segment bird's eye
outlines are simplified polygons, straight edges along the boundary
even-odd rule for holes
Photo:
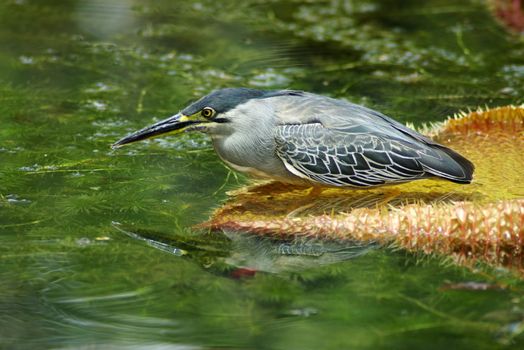
[[[215,110],[213,108],[209,107],[205,107],[201,112],[201,115],[206,118],[210,118],[214,116],[215,114]]]

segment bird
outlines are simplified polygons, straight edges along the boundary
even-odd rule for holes
[[[257,177],[286,183],[316,187],[341,187],[364,188],[402,183],[414,180],[432,178],[448,180],[460,184],[468,184],[473,180],[474,164],[456,151],[442,145],[375,110],[343,100],[297,90],[263,90],[241,87],[215,90],[168,118],[130,134],[115,142],[112,147],[117,148],[129,143],[164,135],[198,131],[209,135],[216,152],[223,162],[233,169]]]

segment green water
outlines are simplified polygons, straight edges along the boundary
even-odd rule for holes
[[[190,101],[216,88],[236,86],[301,89],[350,100],[378,109],[402,121],[419,123],[439,120],[462,109],[524,103],[524,42],[521,36],[508,33],[492,17],[482,1],[292,1],[255,1],[3,0],[0,11],[0,349],[99,349],[124,348],[191,349],[485,349],[524,348],[524,284],[506,270],[483,268],[472,270],[454,266],[443,257],[422,257],[390,249],[347,245],[317,254],[312,245],[291,249],[282,242],[259,241],[241,234],[203,233],[193,229],[227,198],[226,192],[250,181],[228,171],[217,158],[205,136],[193,135],[153,140],[114,151],[108,145],[129,132],[173,114]],[[489,290],[452,289],[453,284],[473,281],[489,284]],[[122,229],[141,234],[147,241],[122,233]],[[165,252],[177,248],[186,255]]]

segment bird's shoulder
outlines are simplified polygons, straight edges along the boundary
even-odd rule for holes
[[[434,144],[432,140],[409,128],[403,124],[373,109],[346,101],[332,98],[311,93],[301,92],[301,93],[282,95],[278,97],[276,112],[278,125],[312,125],[319,124],[324,128],[334,130],[343,133],[355,134],[355,133],[380,135],[382,137],[402,140],[405,142],[421,142],[427,144]]]

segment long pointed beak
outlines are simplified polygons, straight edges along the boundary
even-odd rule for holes
[[[189,120],[188,117],[178,113],[178,114],[147,127],[144,128],[124,137],[116,142],[111,146],[113,149],[118,148],[126,144],[154,137],[168,133],[174,134],[183,132],[188,126],[200,123],[198,120]]]

